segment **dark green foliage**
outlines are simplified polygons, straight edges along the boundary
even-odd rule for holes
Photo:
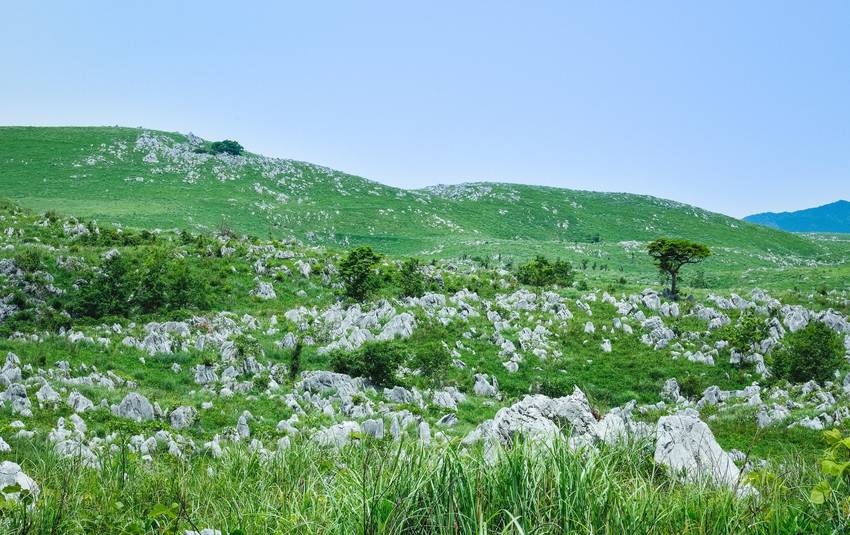
[[[104,259],[99,270],[95,271],[87,282],[82,284],[71,304],[71,309],[76,315],[96,318],[127,315],[131,308],[131,297],[134,287],[134,283],[128,259],[123,254],[113,254]]]
[[[670,277],[671,286],[670,294],[675,297],[678,293],[677,283],[679,271],[685,264],[694,264],[704,261],[711,253],[707,246],[687,240],[660,238],[652,242],[647,247],[648,253],[654,260],[656,266],[662,274]]]
[[[165,249],[155,248],[142,255],[117,254],[103,260],[100,267],[94,270],[87,282],[82,283],[78,291],[70,296],[71,303],[68,308],[77,316],[96,318],[107,316],[127,316],[135,311],[146,314],[162,311],[188,308],[205,309],[209,303],[208,297],[209,289],[207,281],[195,273],[184,259],[176,259]]]
[[[538,255],[531,261],[520,266],[517,270],[516,276],[521,283],[540,287],[556,284],[563,286],[568,286],[572,284],[573,278],[572,266],[567,262],[559,259],[551,262],[543,256]]]
[[[214,154],[226,153],[233,155],[239,155],[245,150],[238,142],[231,140],[224,140],[222,141],[217,141],[210,144],[210,152]]]
[[[704,390],[703,381],[698,376],[689,374],[685,376],[685,377],[678,381],[681,395],[689,399],[693,399],[701,397]]]
[[[412,257],[404,261],[401,267],[398,279],[398,284],[400,291],[401,297],[419,297],[424,294],[425,288],[424,276],[420,260]]]
[[[549,397],[556,398],[570,395],[573,391],[575,387],[575,382],[564,376],[553,376],[545,379],[540,383],[538,389],[540,393]]]
[[[28,247],[18,253],[14,258],[15,265],[22,271],[26,273],[31,273],[42,269],[43,265],[42,253],[37,249],[30,247]]]
[[[438,382],[444,378],[452,360],[451,355],[441,342],[431,341],[418,346],[415,351],[412,361],[412,367],[420,370],[429,381]]]
[[[381,257],[368,246],[361,246],[351,250],[339,265],[339,272],[343,282],[345,295],[357,301],[364,301],[381,286],[381,280],[375,269]]]
[[[842,365],[844,352],[841,339],[831,328],[822,322],[811,321],[806,327],[794,333],[787,333],[784,339],[784,348],[775,354],[773,366],[773,372],[779,378],[785,379],[793,383],[800,383],[812,380],[821,383],[832,378],[832,373]]]
[[[352,352],[338,351],[333,354],[331,360],[334,371],[347,374],[353,377],[364,377],[374,384],[381,386],[392,386],[396,381],[396,375],[398,368],[408,359],[408,354],[401,344],[393,342],[367,342],[359,350]]]
[[[303,345],[301,340],[299,339],[293,349],[290,355],[289,372],[290,379],[295,379],[301,371],[301,354],[303,349]]]
[[[737,324],[732,328],[727,337],[730,344],[730,348],[742,353],[750,352],[754,344],[758,344],[768,336],[769,332],[769,327],[765,319],[750,311],[745,311],[741,316]]]
[[[261,346],[257,339],[250,335],[244,334],[234,337],[234,344],[236,348],[236,353],[239,358],[255,357],[259,357],[263,355],[263,351]]]

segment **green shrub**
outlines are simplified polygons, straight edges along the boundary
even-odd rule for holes
[[[222,141],[217,141],[210,144],[210,152],[214,154],[226,153],[233,155],[239,155],[245,150],[238,142],[231,140],[224,140]]]
[[[32,248],[26,248],[18,253],[14,258],[15,265],[22,271],[26,273],[31,273],[40,270],[43,265],[42,253],[38,249]]]
[[[122,254],[117,254],[103,260],[99,270],[95,271],[87,282],[82,284],[74,297],[70,307],[76,315],[97,318],[109,315],[118,316],[127,315],[131,308],[131,300],[132,292],[135,288],[130,270],[130,264],[127,258]]]
[[[338,351],[333,354],[331,360],[334,371],[347,374],[353,377],[364,377],[374,384],[381,386],[390,386],[396,382],[396,375],[399,367],[406,361],[408,356],[403,347],[393,342],[368,342],[357,351],[353,352]]]
[[[428,342],[417,347],[412,360],[412,366],[421,371],[424,376],[433,382],[437,382],[444,378],[452,360],[451,355],[442,343],[436,342]]]
[[[360,246],[350,251],[340,264],[339,272],[343,282],[345,295],[357,301],[363,301],[381,287],[381,280],[375,269],[381,257],[368,246]]]
[[[698,376],[689,374],[685,376],[685,377],[678,381],[680,389],[680,394],[686,398],[693,399],[701,397],[705,388],[704,387],[703,382]]]
[[[737,324],[732,328],[727,337],[730,343],[730,348],[736,350],[741,353],[745,353],[751,351],[752,347],[758,344],[769,335],[769,326],[763,318],[751,311],[745,311],[741,316]]]
[[[784,339],[784,348],[775,354],[773,366],[773,372],[779,378],[785,379],[793,383],[800,383],[812,380],[821,383],[832,378],[832,373],[842,365],[844,352],[841,338],[826,324],[816,321],[811,321],[806,327],[794,333],[788,333]]]
[[[300,372],[301,368],[301,354],[303,349],[303,345],[300,339],[298,339],[290,355],[289,375],[291,379],[295,379]]]
[[[422,270],[421,263],[418,258],[408,258],[402,265],[399,275],[398,285],[402,297],[419,297],[423,295],[425,290],[424,277]]]
[[[516,276],[521,283],[540,287],[556,284],[563,286],[568,286],[572,284],[573,280],[572,266],[567,262],[559,259],[551,262],[543,256],[536,256],[534,260],[520,266],[517,270]]]

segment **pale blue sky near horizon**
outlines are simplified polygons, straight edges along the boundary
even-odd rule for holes
[[[123,125],[193,133],[209,139],[236,138],[251,152],[310,161],[400,187],[414,188],[443,183],[490,180],[602,191],[624,191],[668,198],[738,217],[757,212],[802,209],[850,197],[850,2],[661,2],[196,2],[160,1],[0,2],[0,125]]]

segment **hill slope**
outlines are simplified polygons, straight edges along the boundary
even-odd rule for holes
[[[821,206],[792,212],[783,212],[779,213],[769,212],[751,215],[744,218],[745,220],[770,227],[791,232],[819,232],[850,233],[850,202],[843,200]]]
[[[619,271],[645,270],[645,261],[635,262],[635,253],[643,242],[663,235],[701,240],[724,254],[712,260],[714,270],[801,265],[833,259],[836,245],[770,229],[671,201],[631,194],[603,193],[510,184],[482,183],[435,187],[414,191],[395,188],[313,164],[246,153],[241,156],[204,154],[196,151],[206,143],[195,136],[140,129],[103,127],[56,128],[0,127],[0,177],[3,195],[35,210],[51,210],[139,227],[209,229],[225,225],[238,231],[259,236],[296,236],[312,243],[339,246],[368,242],[386,253],[452,256],[512,255],[522,258],[538,253],[585,258]]]

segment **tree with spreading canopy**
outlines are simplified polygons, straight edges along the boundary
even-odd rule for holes
[[[707,246],[687,240],[679,239],[659,238],[650,243],[647,247],[648,253],[654,260],[655,264],[661,273],[669,276],[671,280],[670,292],[673,297],[677,297],[678,291],[677,284],[679,271],[685,264],[698,264],[712,254]]]

